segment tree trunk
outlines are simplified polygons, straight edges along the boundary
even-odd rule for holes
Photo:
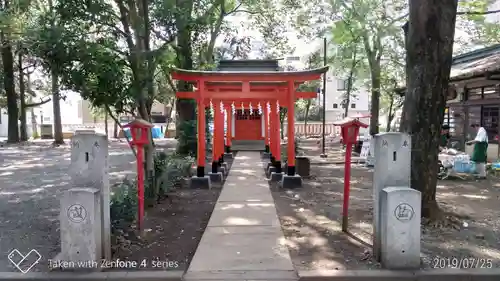
[[[54,137],[54,144],[64,144],[64,141],[62,131],[62,125],[60,105],[60,99],[59,86],[58,75],[55,71],[51,71],[51,84],[53,108],[53,115]]]
[[[417,114],[408,117],[403,131],[412,134],[412,163],[411,186],[422,192],[422,216],[433,219],[440,218],[441,213],[436,200],[436,192],[438,165],[438,151],[440,130],[443,123],[452,57],[454,32],[457,9],[457,0],[448,1],[412,0],[410,4],[410,19],[407,49],[408,77],[408,90],[406,96],[405,111],[410,105],[414,109],[418,109]]]
[[[34,139],[38,138],[39,136],[37,125],[37,118],[35,112],[34,107],[31,107],[30,110],[31,117],[32,123],[32,135]]]
[[[108,113],[106,109],[104,109],[104,119],[105,133],[106,137],[110,138],[109,137],[109,136],[108,129],[109,131],[108,124]]]
[[[191,0],[177,0],[176,3],[179,11],[176,15],[176,21],[178,33],[177,38],[177,60],[176,65],[181,68],[186,69],[193,69],[192,31],[191,20],[194,2]],[[177,121],[177,134],[179,143],[177,153],[186,154],[193,151],[197,151],[197,146],[196,137],[188,138],[188,134],[184,134],[180,132],[180,128],[189,129],[185,123],[191,121],[196,120],[196,108],[194,100],[180,99],[176,99]],[[191,85],[183,81],[178,81],[177,86],[177,91],[191,91]],[[197,129],[190,128],[194,131]]]
[[[118,123],[116,122],[114,122],[114,127],[113,136],[116,140],[118,137]]]
[[[394,117],[394,108],[393,110],[394,104],[394,98],[393,94],[390,98],[389,110],[387,118],[386,131],[387,132],[389,132],[391,129],[391,124]]]
[[[370,113],[371,114],[370,121],[370,135],[374,136],[379,133],[379,121],[380,99],[380,95],[381,81],[380,77],[381,73],[380,61],[374,60],[374,64],[370,66],[371,70],[372,90],[371,104]]]
[[[18,70],[19,82],[19,86],[20,112],[20,140],[22,141],[26,141],[28,140],[27,129],[26,112],[25,87],[24,81],[23,60],[23,55],[21,50],[19,50],[18,55]]]
[[[411,115],[415,112],[407,112],[410,110],[414,110],[415,108],[411,104],[407,106],[406,105],[409,101],[410,100],[405,98],[403,102],[404,106],[402,112],[400,120],[399,130],[401,131],[410,130],[408,127],[407,120],[407,116],[413,116]],[[407,21],[403,26],[402,28],[404,33],[404,39],[405,49],[407,53],[408,50],[408,38],[409,26],[409,22]],[[406,86],[405,97],[407,96],[409,81],[408,57],[408,56],[406,52],[405,64],[405,70],[406,78],[405,82]]]
[[[8,124],[8,137],[7,142],[12,143],[18,143],[20,139],[19,138],[19,126],[18,128],[19,111],[17,101],[17,96],[15,91],[14,68],[14,61],[10,39],[8,38],[8,34],[5,34],[4,31],[0,31],[0,39],[2,44],[1,49],[2,56],[3,74],[3,79],[4,89],[6,94],[7,100]],[[8,1],[4,1],[4,9],[8,9],[9,3]]]
[[[358,50],[354,49],[354,53],[352,55],[352,59],[351,66],[348,79],[348,83],[346,91],[346,96],[344,104],[345,107],[344,112],[344,116],[347,117],[348,115],[351,94],[353,86],[353,78],[355,71],[355,70],[357,63],[357,51]]]

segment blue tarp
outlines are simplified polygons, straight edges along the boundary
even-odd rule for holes
[[[157,127],[153,127],[152,130],[152,135],[154,139],[164,138],[163,137],[163,135],[161,131],[161,128]],[[130,140],[131,138],[130,130],[129,128],[125,128],[124,131],[124,136],[128,139]]]

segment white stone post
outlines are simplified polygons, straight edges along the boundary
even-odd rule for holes
[[[381,201],[381,226],[380,230],[381,238],[381,259],[382,267],[386,269],[420,269],[420,264],[421,212],[421,196],[420,192],[407,186],[399,187],[387,187],[382,190],[380,199]]]
[[[101,206],[99,190],[92,188],[73,188],[66,192],[61,200],[60,219],[61,249],[61,253],[56,259],[60,261],[70,262],[73,264],[71,269],[78,267],[96,267],[91,264],[100,261],[102,256],[101,227]]]
[[[389,132],[375,135],[373,142],[374,146],[375,161],[373,179],[373,256],[380,262],[381,243],[380,222],[380,194],[383,188],[390,186],[403,186],[410,187],[411,157],[411,139],[409,135],[404,133]]]
[[[111,233],[110,210],[110,202],[108,150],[108,140],[106,135],[88,132],[74,134],[71,140],[71,160],[70,173],[72,186],[77,187],[89,187],[99,190],[101,208],[102,224],[101,228],[102,234],[102,250],[103,258],[107,259],[111,259]]]

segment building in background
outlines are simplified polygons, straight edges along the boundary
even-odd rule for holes
[[[336,73],[342,72],[335,69],[330,69],[327,74],[326,91],[326,107],[325,118],[327,123],[331,123],[335,121],[343,119],[345,114],[345,110],[344,103],[346,98],[347,88],[347,77],[344,77]],[[350,102],[348,106],[348,117],[356,114],[367,115],[369,114],[370,98],[370,92],[365,88],[355,84],[355,91],[352,92],[350,96]],[[285,57],[282,61],[282,63],[292,69],[303,69],[307,68],[307,61],[310,55],[297,56],[291,55]],[[317,103],[322,106],[322,94],[319,92]],[[368,117],[367,120],[361,120],[364,122],[368,122]]]

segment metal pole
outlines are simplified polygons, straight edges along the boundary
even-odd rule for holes
[[[322,123],[322,153],[319,157],[326,158],[327,156],[325,152],[325,134],[326,124],[325,126],[326,118],[326,89],[327,73],[325,72],[323,76],[323,87],[322,91],[323,95],[323,102]],[[324,66],[328,65],[327,64],[327,41],[326,36],[323,40],[323,58]]]

